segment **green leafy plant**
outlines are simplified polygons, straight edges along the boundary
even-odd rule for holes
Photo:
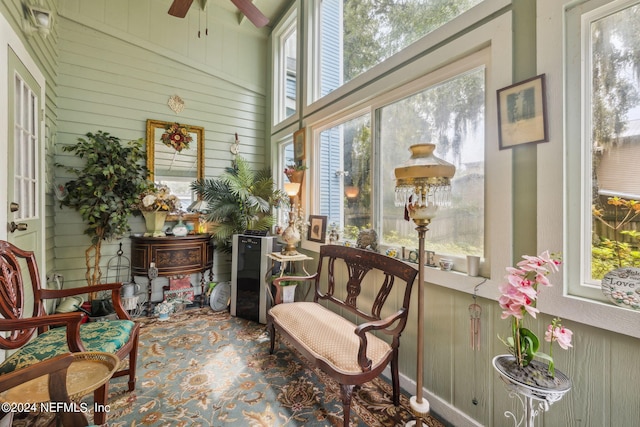
[[[624,236],[628,237],[632,242],[637,242],[640,235],[639,231],[623,229],[640,216],[640,202],[617,197],[609,197],[606,204],[612,207],[610,214],[606,215],[604,209],[592,208],[593,217],[607,228],[613,231],[613,239],[595,237],[592,247],[592,278],[597,279],[602,279],[606,273],[621,267],[640,267],[640,251],[630,243],[623,241]]]
[[[232,251],[231,239],[234,234],[242,233],[246,230],[268,230],[274,225],[275,220],[271,213],[271,208],[287,202],[288,196],[281,190],[275,188],[270,168],[266,168],[256,171],[252,170],[247,160],[238,156],[231,167],[226,168],[222,175],[218,178],[197,180],[191,184],[191,188],[207,203],[209,213],[207,219],[211,222],[210,229],[218,249],[228,253]]]
[[[91,246],[85,251],[86,263],[85,277],[89,286],[100,283],[101,275],[100,262],[102,241],[121,237],[130,230],[129,221],[139,194],[146,188],[147,169],[144,165],[145,154],[143,150],[144,141],[140,139],[123,144],[120,139],[102,131],[95,133],[87,133],[85,138],[78,138],[77,143],[73,145],[63,146],[63,150],[83,159],[85,163],[83,167],[77,168],[56,164],[78,177],[64,184],[66,195],[60,204],[77,210],[87,225],[84,232],[91,239]]]

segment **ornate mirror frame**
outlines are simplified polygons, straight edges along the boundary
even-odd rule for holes
[[[166,157],[168,150],[175,150],[174,156],[182,156],[188,160],[185,164],[190,164],[189,153],[183,153],[165,145],[161,140],[161,135],[166,131],[167,127],[178,122],[170,122],[148,119],[146,125],[146,147],[148,175],[149,179],[156,182],[168,180],[175,176],[184,180],[185,177],[191,181],[204,178],[204,128],[183,123],[178,125],[187,127],[189,133],[192,137],[191,145],[195,143],[195,167],[193,171],[193,176],[190,176],[190,170],[188,166],[182,173],[177,172],[176,175],[166,174],[160,175],[156,174],[156,160],[160,160],[163,153]],[[197,218],[197,214],[188,214],[186,219],[193,219]],[[182,210],[186,210],[187,206],[183,203]],[[170,216],[169,220],[175,219]]]

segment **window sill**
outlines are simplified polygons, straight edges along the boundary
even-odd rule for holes
[[[469,276],[464,273],[453,271],[444,271],[436,267],[425,267],[425,282],[431,284],[492,300],[497,301],[500,295],[498,288],[498,283],[490,279],[479,276]],[[417,268],[417,264],[411,263],[410,264]]]

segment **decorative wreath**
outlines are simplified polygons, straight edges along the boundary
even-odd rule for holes
[[[161,139],[166,146],[174,148],[178,152],[189,148],[189,144],[192,140],[192,136],[189,134],[189,130],[188,126],[177,123],[174,123],[169,125],[165,128],[166,132],[162,134]]]

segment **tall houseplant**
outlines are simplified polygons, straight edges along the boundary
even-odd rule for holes
[[[272,206],[278,206],[287,200],[286,194],[280,188],[276,190],[270,168],[253,171],[247,159],[237,156],[231,167],[226,168],[220,177],[213,179],[204,179],[193,182],[191,187],[207,204],[207,208],[209,212],[208,219],[212,224],[210,228],[218,249],[228,253],[231,252],[231,239],[234,234],[242,233],[246,230],[268,230],[273,226],[275,221],[271,211]]]
[[[144,165],[145,154],[143,150],[144,141],[140,139],[123,144],[120,139],[102,131],[95,133],[87,133],[85,138],[78,138],[77,144],[64,146],[63,150],[71,153],[85,161],[85,166],[78,168],[57,164],[78,177],[64,184],[66,196],[60,203],[78,211],[87,225],[84,232],[91,239],[91,246],[85,251],[86,263],[85,277],[89,286],[99,284],[102,275],[100,267],[101,245],[104,240],[121,237],[130,230],[129,219],[139,195],[147,186],[147,171]]]

